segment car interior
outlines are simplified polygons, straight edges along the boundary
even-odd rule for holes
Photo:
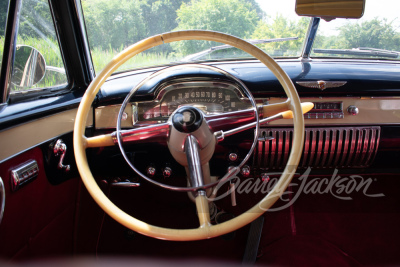
[[[0,49],[0,265],[5,266],[98,266],[197,266],[253,265],[266,266],[395,266],[400,264],[400,195],[396,193],[400,186],[400,53],[400,27],[396,12],[400,7],[396,1],[291,0],[280,4],[275,1],[243,0],[156,0],[134,1],[78,0],[11,0],[0,4]],[[285,16],[286,12],[294,13],[292,20]],[[271,12],[279,8],[276,18]]]

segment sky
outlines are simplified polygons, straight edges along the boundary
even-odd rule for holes
[[[393,21],[393,24],[400,33],[400,0],[366,0],[365,12],[362,18],[364,20],[370,20],[374,18],[374,17],[387,18],[388,22]],[[291,19],[297,19],[301,18],[295,13],[295,0],[256,0],[259,4],[262,9],[266,12],[267,16],[275,17],[275,13],[279,13]],[[332,21],[332,22],[320,24],[321,29],[325,34],[330,35],[336,33],[335,29],[339,26],[343,25],[348,20],[344,19],[337,19]]]

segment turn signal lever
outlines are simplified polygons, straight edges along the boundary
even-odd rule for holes
[[[53,150],[55,156],[57,156],[61,155],[60,158],[58,165],[57,164],[58,169],[65,170],[63,171],[68,172],[70,169],[70,165],[64,165],[63,162],[66,152],[67,148],[66,144],[64,143],[62,139],[58,139],[54,145]]]

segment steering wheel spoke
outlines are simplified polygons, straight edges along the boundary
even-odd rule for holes
[[[150,140],[155,142],[160,141],[165,141],[168,134],[169,129],[170,125],[167,123],[163,123],[144,127],[129,129],[131,130],[124,130],[120,132],[123,143],[135,142],[138,143],[143,142],[147,142]],[[118,139],[116,137],[117,132],[116,131],[110,134],[102,135],[91,137],[86,139],[86,148],[93,147],[99,147],[112,146],[118,143]]]
[[[101,147],[111,146],[115,145],[114,140],[113,142],[112,134],[104,134],[106,135],[102,135],[86,138],[86,148],[90,148]]]
[[[205,191],[201,190],[202,191],[198,191],[198,194],[196,198],[196,207],[200,225],[200,228],[210,227],[211,226],[210,219],[209,207],[208,200],[206,196]]]

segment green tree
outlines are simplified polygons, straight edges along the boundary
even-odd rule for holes
[[[249,38],[254,31],[256,27],[259,17],[256,10],[253,5],[242,0],[193,0],[188,4],[183,3],[177,12],[178,26],[176,30],[198,29],[218,31],[234,35],[243,38]],[[208,48],[215,45],[215,42],[197,41],[183,41],[185,42],[173,43],[172,45],[179,53],[186,54],[194,53]]]
[[[51,15],[50,9],[47,0],[23,0],[22,5],[19,28],[18,32],[18,36],[24,38],[38,38],[36,39],[44,38],[44,36],[52,41],[56,41],[57,39],[55,34],[54,25]]]
[[[304,17],[297,21],[286,19],[283,15],[279,14],[273,19],[272,23],[269,24],[265,21],[260,21],[255,31],[251,37],[253,39],[268,39],[290,37],[300,37],[296,40],[292,40],[281,42],[277,42],[259,45],[263,49],[269,53],[275,56],[297,56],[303,44],[309,21],[309,19]]]
[[[0,2],[0,37],[5,35],[5,31],[7,15],[9,1],[5,0],[1,1]]]
[[[144,0],[141,5],[142,13],[145,19],[146,29],[146,35],[150,36],[173,30],[174,28],[178,27],[176,10],[178,10],[183,3],[187,3],[191,0]]]
[[[339,37],[337,40],[338,43],[333,45],[342,48],[346,48],[348,49],[362,47],[366,47],[400,51],[400,35],[395,29],[392,22],[388,22],[387,19],[381,19],[375,18],[368,21],[360,22],[349,22],[339,28]]]
[[[89,39],[91,48],[98,47],[105,49],[119,49],[130,45],[146,37],[146,29],[141,7],[141,3],[137,1],[122,0],[118,1],[100,0],[87,0],[82,2],[85,13],[85,19]]]

